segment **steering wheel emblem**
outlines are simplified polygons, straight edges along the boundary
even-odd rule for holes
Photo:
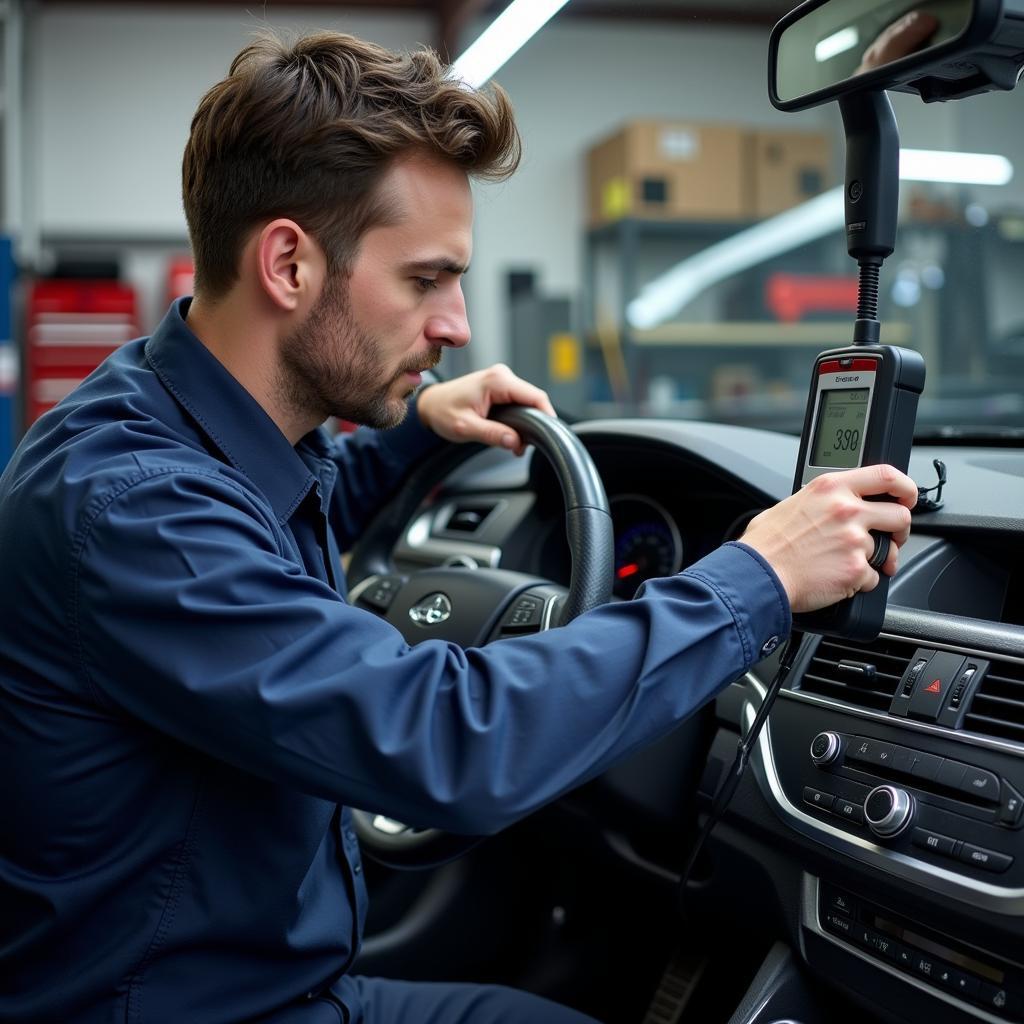
[[[451,601],[444,593],[436,592],[427,596],[411,608],[409,612],[410,618],[419,625],[426,626],[436,625],[444,622],[450,618],[452,611]]]

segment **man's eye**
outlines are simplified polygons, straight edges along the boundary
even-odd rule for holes
[[[426,292],[437,287],[438,283],[436,279],[433,279],[421,277],[417,277],[413,279],[417,287],[421,292]]]

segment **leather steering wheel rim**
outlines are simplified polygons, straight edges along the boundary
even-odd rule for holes
[[[558,626],[612,598],[614,541],[611,516],[605,489],[593,461],[580,440],[564,422],[527,407],[504,405],[492,408],[490,417],[512,427],[551,464],[564,498],[566,532],[572,563],[569,591],[559,607]],[[415,469],[368,527],[353,552],[349,567],[350,588],[369,576],[392,572],[389,555],[400,535],[432,487],[463,462],[484,449],[480,444],[446,445]],[[433,867],[465,852],[483,837],[457,835],[437,829],[412,829],[366,810],[352,809],[353,823],[363,849],[374,859],[394,868],[407,869]]]

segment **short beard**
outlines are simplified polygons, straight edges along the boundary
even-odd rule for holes
[[[284,339],[281,352],[281,367],[276,384],[278,393],[287,407],[304,418],[314,414],[321,423],[331,416],[379,429],[389,429],[401,424],[409,410],[405,400],[413,389],[400,397],[394,394],[396,382],[407,372],[423,369],[423,357],[416,364],[402,367],[398,373],[389,376],[381,363],[380,346],[375,337],[357,324],[351,313],[346,282],[341,277],[331,277],[304,323]],[[434,350],[433,366],[440,359],[440,351]]]

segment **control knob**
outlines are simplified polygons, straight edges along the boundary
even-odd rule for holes
[[[840,752],[841,742],[838,734],[831,731],[825,731],[816,735],[812,741],[810,748],[811,761],[816,765],[821,766],[829,764],[836,760]]]
[[[864,817],[871,830],[879,837],[890,838],[900,833],[909,825],[914,813],[914,801],[912,796],[901,788],[889,785],[881,785],[872,790],[868,795],[864,804]]]

